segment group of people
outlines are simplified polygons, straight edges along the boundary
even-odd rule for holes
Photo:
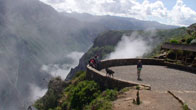
[[[95,56],[89,60],[89,65],[94,68],[97,69],[101,68],[100,67],[100,61],[98,55]]]

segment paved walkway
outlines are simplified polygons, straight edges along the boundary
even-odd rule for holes
[[[196,91],[196,74],[179,70],[174,69],[165,67],[163,66],[158,66],[144,65],[141,74],[141,79],[142,77],[143,81],[137,81],[136,66],[125,66],[113,67],[109,68],[111,69],[115,72],[114,77],[118,77],[116,78],[127,80],[141,83],[150,84],[153,91],[154,90],[171,90],[190,91]],[[105,70],[101,70],[104,72],[105,72]]]

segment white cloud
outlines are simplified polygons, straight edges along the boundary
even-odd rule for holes
[[[193,10],[185,5],[182,0],[177,0],[176,4],[173,8],[168,15],[169,15],[169,18],[171,18],[171,22],[172,24],[183,25],[189,25],[196,22],[196,11]]]
[[[156,36],[156,31],[152,29],[146,30],[147,33],[149,33],[149,35],[144,37],[137,33],[139,32],[134,32],[129,36],[124,35],[121,40],[117,45],[115,48],[114,52],[112,52],[109,56],[108,55],[106,59],[114,59],[131,58],[141,57],[145,54],[150,53],[153,48],[154,47],[152,42],[156,41],[151,39],[155,34]]]
[[[142,57],[144,53],[146,53],[152,48],[148,45],[147,45],[145,41],[141,39],[137,39],[127,36],[123,36],[121,42],[119,42],[119,43],[115,49],[115,51],[111,53],[107,59],[115,59],[130,58]]]
[[[159,0],[152,3],[147,0],[145,0],[141,3],[140,3],[136,0],[40,0],[54,7],[56,10],[61,11],[72,12],[85,13],[89,13],[95,15],[111,15],[120,16],[131,17],[142,20],[147,20],[158,21],[162,23],[168,24],[181,25],[189,25],[195,22],[196,22],[196,11],[193,10],[185,5],[182,0],[177,0],[175,5],[174,6],[171,10],[169,10],[165,7],[163,2]]]
[[[47,89],[44,89],[37,86],[33,84],[31,84],[30,87],[31,92],[31,96],[30,99],[31,97],[30,101],[33,102],[34,102],[38,99],[44,96],[47,91]]]
[[[65,56],[68,58],[74,61],[71,62],[73,63],[66,64],[68,63],[62,64],[54,64],[42,65],[41,70],[42,71],[46,72],[54,77],[60,76],[62,79],[65,79],[70,71],[71,69],[72,68],[73,68],[79,64],[79,60],[82,56],[84,53],[80,52],[76,52],[78,51],[74,52],[73,52]]]

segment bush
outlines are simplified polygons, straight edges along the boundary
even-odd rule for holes
[[[112,105],[111,101],[115,101],[113,100],[117,99],[118,91],[114,90],[108,90],[110,89],[106,90],[101,94],[94,100],[88,105],[85,107],[85,110],[112,110]]]
[[[39,100],[35,102],[34,106],[39,110],[47,110],[55,108],[57,105],[57,96],[55,95],[53,90],[51,89],[47,91],[49,92],[47,94],[49,95],[45,95],[42,99],[39,99]]]
[[[140,86],[138,84],[136,87],[137,90],[140,90]]]
[[[188,44],[192,43],[190,42],[195,38],[191,37],[187,39],[186,42]]]
[[[46,110],[50,108],[55,108],[57,105],[57,96],[55,95],[53,90],[52,90],[48,93],[50,94],[46,97],[45,98],[43,102],[44,104],[44,109],[46,109]]]
[[[183,105],[183,110],[189,110],[188,105],[186,104]]]
[[[84,105],[89,103],[98,96],[100,92],[99,90],[99,86],[93,81],[81,81],[83,82],[79,82],[76,87],[74,87],[72,91],[71,90],[69,95],[70,99],[70,106],[72,109],[81,110],[83,110],[81,109],[85,106]]]
[[[110,90],[108,89],[102,93],[100,97],[104,97],[106,100],[113,101],[116,99],[117,99],[118,91],[114,90]]]
[[[130,87],[126,87],[122,89],[119,91],[119,95],[120,94],[124,93],[130,90]]]
[[[110,101],[106,100],[102,97],[99,97],[95,100],[94,100],[88,105],[83,109],[85,110],[112,110],[112,103]]]
[[[75,84],[76,84],[81,81],[84,81],[86,77],[86,72],[82,71],[78,72],[77,72],[76,76],[73,78],[72,83]]]
[[[174,40],[170,40],[170,43],[178,44],[179,42],[177,40],[173,39]]]

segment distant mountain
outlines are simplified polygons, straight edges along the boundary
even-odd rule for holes
[[[178,28],[178,26],[167,25],[159,23],[155,21],[145,21],[139,20],[132,18],[127,17],[109,16],[110,15],[102,16],[98,16],[92,15],[85,13],[64,13],[63,11],[63,14],[67,17],[71,17],[78,20],[79,21],[86,23],[94,24],[92,25],[95,26],[102,26],[102,28],[112,30],[137,30],[154,29],[167,29]]]

